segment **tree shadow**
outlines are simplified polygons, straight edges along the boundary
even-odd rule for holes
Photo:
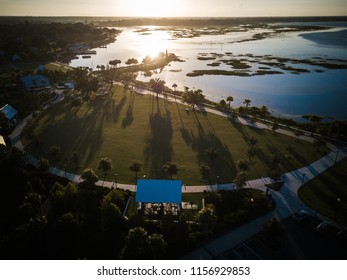
[[[228,182],[232,182],[236,176],[237,170],[233,157],[228,148],[220,139],[216,134],[212,133],[205,134],[204,132],[200,131],[197,137],[194,138],[192,142],[192,148],[197,151],[197,158],[199,162],[203,161],[209,164],[211,174],[210,175],[210,183],[216,183],[217,176],[219,176],[219,183]],[[212,147],[215,148],[217,152],[216,158],[212,160],[208,155],[207,150]]]
[[[171,161],[172,157],[173,150],[172,143],[173,131],[171,115],[169,111],[166,111],[166,115],[162,114],[158,107],[157,113],[152,113],[149,117],[150,133],[145,150],[145,162],[149,169],[149,174],[148,174],[150,178],[164,178],[165,174],[163,168],[163,166],[166,162]]]
[[[116,124],[119,120],[120,114],[122,109],[124,106],[126,102],[127,97],[125,96],[127,95],[123,95],[120,101],[117,105],[118,106],[114,106],[114,102],[113,104],[112,111],[113,120]]]
[[[130,98],[128,107],[126,113],[125,117],[122,121],[122,128],[126,128],[128,126],[133,122],[134,118],[133,111],[134,107],[135,97],[134,93],[130,93]]]

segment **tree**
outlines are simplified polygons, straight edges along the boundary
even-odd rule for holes
[[[226,101],[223,99],[221,99],[219,103],[220,107],[225,108],[226,106]]]
[[[314,139],[314,144],[316,147],[318,152],[320,149],[320,147],[325,145],[326,143],[325,139],[322,137],[318,137]]]
[[[158,95],[164,91],[165,87],[165,81],[162,80],[158,78],[154,78],[156,79],[150,79],[150,85],[152,90],[156,93],[158,99]]]
[[[206,240],[208,237],[209,233],[217,221],[217,217],[215,214],[215,210],[213,206],[209,204],[203,209],[198,212],[196,216],[196,221],[204,228],[205,236]]]
[[[249,146],[254,147],[258,144],[258,139],[256,137],[252,136],[251,135],[248,139]]]
[[[248,158],[250,163],[252,164],[251,158],[255,157],[256,153],[256,148],[255,150],[254,146],[250,146],[248,149],[246,155],[247,153]]]
[[[71,162],[74,164],[75,164],[76,167],[79,167],[80,162],[82,157],[81,154],[75,151],[76,152],[73,152],[70,158]]]
[[[260,113],[262,117],[263,115],[263,117],[269,114],[268,107],[265,105],[264,105],[260,107]]]
[[[61,147],[57,146],[53,146],[49,149],[48,154],[52,156],[56,159],[61,155]]]
[[[138,64],[139,63],[137,59],[133,58],[128,59],[125,63],[127,65]]]
[[[109,173],[112,168],[112,163],[111,159],[110,159],[106,157],[105,157],[101,159],[99,163],[98,170],[100,170],[103,174],[104,177],[103,182],[104,183],[106,177]]]
[[[123,190],[115,189],[111,189],[102,199],[100,204],[101,204],[102,207],[110,204],[114,204],[118,206],[120,209],[124,209],[126,202],[127,197],[125,192]]]
[[[234,182],[234,183],[238,189],[239,189],[243,188],[246,184],[248,176],[245,172],[238,172],[233,182]]]
[[[210,168],[206,163],[202,161],[200,164],[200,165],[199,169],[201,177],[204,182],[207,182],[210,175]]]
[[[141,172],[142,166],[142,162],[138,160],[133,160],[132,165],[131,163],[130,170],[134,172],[135,172],[135,179],[139,178],[138,177],[137,174],[138,176],[138,172]]]
[[[271,129],[272,129],[272,130],[275,135],[275,131],[279,129],[279,126],[277,122],[274,122]]]
[[[38,162],[38,168],[40,172],[41,173],[43,174],[47,172],[50,167],[50,163],[49,163],[48,159],[44,158],[40,158]]]
[[[175,82],[172,86],[172,87],[174,90],[175,92],[177,89],[177,84]]]
[[[319,124],[323,118],[319,116],[315,115],[304,115],[301,117],[312,122],[312,132],[316,132],[317,129]]]
[[[297,141],[299,137],[303,135],[303,132],[301,131],[302,130],[296,129],[294,133],[296,137],[296,139]]]
[[[176,164],[172,162],[166,162],[163,166],[163,167],[165,171],[170,177],[172,180],[173,178],[174,177],[172,176],[177,175],[177,174],[179,170]]]
[[[167,251],[167,244],[162,234],[153,234],[148,237],[148,241],[149,255],[151,258],[151,259],[158,260],[163,259]]]
[[[94,170],[90,168],[84,169],[81,175],[82,180],[83,179],[85,184],[92,186],[98,181],[98,177]]]
[[[125,243],[122,252],[122,259],[130,260],[134,260],[138,259],[139,260],[148,258],[148,247],[147,238],[148,234],[146,230],[144,228],[140,227],[137,227],[130,229],[128,234],[125,240]]]
[[[237,162],[237,166],[241,172],[245,172],[250,170],[250,163],[246,160],[240,160]]]
[[[251,100],[249,99],[245,99],[243,103],[244,104],[246,105],[246,110],[247,110],[251,102]]]
[[[205,100],[205,96],[202,94],[202,90],[198,89],[199,90],[189,90],[189,88],[187,87],[185,87],[185,91],[183,95],[183,102],[187,103],[190,107],[191,105],[194,111],[195,106],[198,105]]]
[[[122,62],[120,61],[122,60],[116,59],[114,60],[109,61],[109,64],[115,67]]]
[[[229,109],[231,109],[231,102],[233,102],[234,101],[233,96],[228,96],[226,99],[226,100],[229,104]]]

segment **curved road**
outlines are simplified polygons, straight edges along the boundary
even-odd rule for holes
[[[314,210],[310,208],[301,201],[298,196],[298,189],[305,183],[311,180],[319,174],[331,167],[347,156],[347,147],[328,143],[330,153],[309,165],[293,171],[283,174],[284,184],[279,191],[269,191],[276,202],[276,208],[271,212],[213,241],[184,257],[184,259],[212,259],[218,256],[262,230],[264,224],[274,217],[280,220],[285,219],[300,209],[304,209],[312,215],[319,216],[321,219],[328,220],[334,224],[337,224],[328,218],[322,216]],[[183,186],[181,191],[185,193],[202,192],[205,190],[215,190],[219,189],[228,190],[232,190],[236,188],[232,182],[228,184],[191,186]],[[20,122],[10,136],[12,145],[24,150],[20,137],[21,133],[27,122],[32,117],[30,116]],[[267,177],[248,181],[247,187],[260,190],[265,192],[268,187],[264,186],[273,180]],[[77,183],[82,181],[79,175],[70,173],[51,167],[49,172],[58,176],[65,177],[72,181]],[[239,117],[233,121],[246,125],[251,126],[261,129],[271,129],[268,125],[258,122],[253,123],[243,118]],[[230,115],[211,108],[200,107],[199,110],[230,118]],[[117,183],[117,188],[128,190],[135,192],[137,187],[134,185]],[[108,187],[115,187],[115,183],[107,181],[98,181],[97,185]],[[275,133],[280,133],[295,137],[293,132],[283,129],[278,129]],[[52,104],[59,102],[64,99],[63,93],[59,93],[57,97]],[[37,165],[38,160],[29,155],[28,158],[30,164]],[[308,136],[300,136],[300,139],[313,142],[313,138]],[[134,88],[139,94],[154,94],[149,91],[141,91]],[[167,97],[168,101],[183,103],[172,97]],[[164,96],[159,97],[164,98]]]

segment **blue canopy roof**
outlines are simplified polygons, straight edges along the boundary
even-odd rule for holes
[[[1,112],[4,113],[7,119],[12,120],[17,114],[18,113],[11,105],[7,104],[5,106],[0,109]]]
[[[182,202],[182,180],[149,180],[139,179],[137,185],[136,198],[136,202],[151,203],[174,203],[178,204]]]

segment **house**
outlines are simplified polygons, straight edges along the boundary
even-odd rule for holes
[[[45,88],[50,86],[50,82],[49,82],[48,78],[42,75],[31,75],[27,76],[21,77],[21,81],[23,86],[25,90],[32,90]]]
[[[2,128],[5,128],[9,126],[13,126],[17,123],[18,119],[18,113],[11,105],[7,104],[1,108],[0,111],[7,120],[7,122],[8,123],[4,124],[4,121],[1,117],[1,124]]]

